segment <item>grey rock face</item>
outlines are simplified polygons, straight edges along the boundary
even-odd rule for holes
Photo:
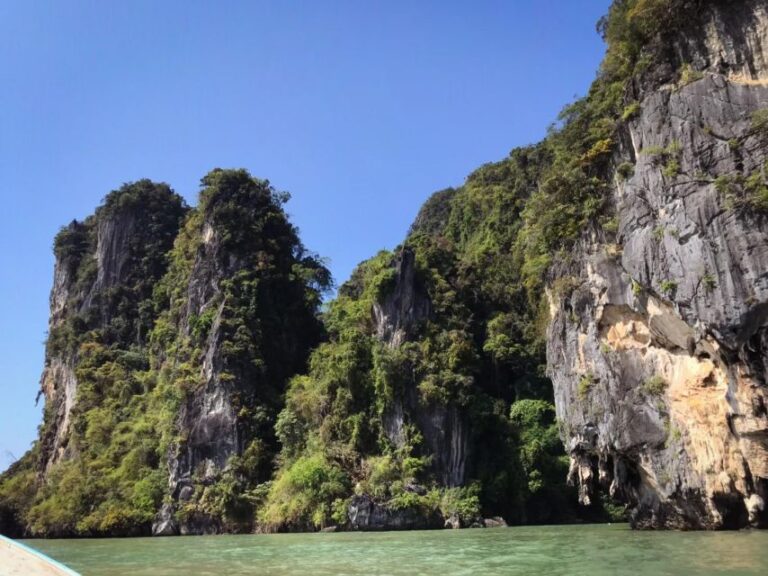
[[[56,260],[50,302],[49,341],[46,350],[45,366],[41,379],[41,392],[46,402],[46,416],[41,437],[40,473],[44,476],[55,463],[74,455],[74,448],[69,444],[71,412],[77,401],[78,384],[76,374],[79,338],[89,331],[96,331],[106,345],[126,348],[144,345],[149,326],[141,320],[141,302],[151,298],[152,287],[165,271],[164,253],[170,249],[186,208],[182,200],[166,186],[141,180],[111,193],[96,213],[82,222],[74,221],[62,230],[56,241]],[[119,326],[112,325],[116,317],[120,319]]]
[[[183,392],[175,421],[176,438],[166,454],[169,471],[168,500],[180,534],[196,534],[252,530],[255,517],[249,490],[269,480],[273,472],[273,459],[278,447],[274,427],[288,380],[306,367],[307,354],[322,336],[314,296],[319,295],[298,270],[316,262],[305,252],[274,191],[267,182],[254,179],[245,170],[214,170],[205,177],[200,206],[187,223],[183,257],[173,263],[178,266],[177,291],[169,306],[169,320],[175,324],[174,343],[160,363]],[[317,265],[319,289],[326,272]],[[164,527],[162,513],[156,520],[156,531]],[[227,490],[226,502],[221,499],[221,490]]]
[[[134,214],[130,211],[125,211],[114,216],[99,220],[97,228],[96,254],[90,257],[96,259],[97,271],[95,280],[91,285],[81,305],[81,311],[101,305],[100,296],[108,290],[120,285],[131,271],[125,268],[131,254],[130,244],[135,239],[137,222]],[[104,306],[101,315],[103,324],[107,323],[110,311]]]
[[[44,397],[51,415],[49,423],[44,429],[41,439],[41,473],[45,471],[67,454],[66,441],[71,411],[74,404],[77,387],[77,381],[74,373],[75,359],[69,355],[47,352],[43,371],[40,382],[40,392]],[[76,272],[80,256],[57,256],[54,269],[54,278],[50,296],[49,334],[53,333],[63,325],[69,315],[78,311],[72,309],[72,300],[76,287]],[[66,229],[72,233],[86,233],[84,225],[73,221]]]
[[[394,510],[377,503],[367,496],[354,496],[351,500],[348,510],[348,528],[353,530],[368,531],[426,529],[437,529],[443,527],[443,520],[439,514],[434,514],[427,516],[413,509]]]
[[[170,536],[179,534],[179,527],[173,516],[173,507],[169,504],[164,504],[161,509],[152,525],[152,534],[156,536]]]
[[[375,303],[372,310],[376,334],[379,339],[390,347],[395,347],[401,344],[418,328],[420,323],[427,319],[430,313],[430,302],[427,295],[417,286],[416,279],[415,256],[412,250],[406,248],[400,254],[395,263],[396,277],[394,286],[390,293],[380,302]]]
[[[673,48],[680,62],[689,63],[697,70],[707,69],[715,73],[725,75],[736,81],[750,83],[764,78],[768,67],[768,44],[766,40],[768,33],[768,6],[761,0],[722,0],[705,5],[701,20],[702,24],[701,28],[689,31],[675,38]]]
[[[218,474],[225,469],[228,459],[242,451],[242,440],[238,431],[236,414],[231,400],[234,384],[221,378],[223,372],[221,322],[223,306],[220,289],[220,282],[233,274],[239,265],[236,259],[220,257],[221,246],[216,233],[210,222],[203,227],[203,242],[196,259],[187,290],[186,309],[180,321],[182,331],[188,336],[191,332],[190,319],[213,306],[216,311],[202,355],[201,377],[204,385],[190,393],[182,404],[177,421],[178,429],[184,431],[186,439],[173,447],[169,457],[169,492],[174,503],[188,501],[201,479],[192,477],[202,472],[202,484],[213,482]],[[163,530],[184,534],[206,534],[219,532],[221,528],[218,519],[199,514],[172,524],[168,521],[174,506],[169,506],[159,514],[153,527],[153,535],[164,535]],[[228,266],[223,267],[221,262],[227,262]]]
[[[408,422],[415,423],[423,435],[426,447],[433,456],[434,468],[441,483],[446,486],[458,486],[464,483],[468,455],[469,425],[458,408],[435,403],[425,406],[420,401],[416,382],[410,382],[401,395],[396,396],[383,419],[383,424],[388,437],[395,445],[402,446],[406,438],[404,427]],[[377,337],[390,347],[397,347],[414,337],[421,323],[429,317],[431,306],[428,296],[418,284],[413,251],[405,248],[395,261],[396,277],[394,288],[382,301],[374,305],[373,314]]]
[[[41,390],[45,397],[50,409],[52,419],[46,428],[41,439],[42,455],[41,471],[46,473],[51,466],[69,454],[67,443],[71,412],[75,402],[77,387],[77,381],[74,371],[75,358],[69,357],[63,357],[54,356],[47,359],[41,380]]]
[[[49,335],[61,328],[73,316],[93,319],[91,328],[100,328],[108,325],[113,312],[103,301],[103,295],[124,283],[131,271],[125,265],[133,253],[132,245],[140,241],[146,232],[139,229],[139,222],[130,208],[96,221],[96,238],[94,250],[80,254],[57,257],[54,270],[54,279],[50,297]],[[78,359],[75,352],[47,351],[44,370],[41,378],[41,392],[45,397],[52,418],[46,424],[42,441],[41,469],[44,474],[53,464],[70,455],[72,449],[67,446],[71,411],[75,404],[78,386],[75,371]],[[87,281],[78,280],[77,270],[86,260],[93,260],[95,274]],[[87,225],[74,221],[67,228],[72,233],[88,234]]]
[[[768,46],[768,15],[763,2],[743,2],[737,10],[713,10],[699,35],[681,41],[680,54],[702,69],[703,77],[685,86],[666,85],[640,95],[641,113],[625,127],[622,152],[615,162],[632,162],[635,173],[625,181],[616,176],[613,197],[619,227],[615,243],[596,230],[583,239],[572,262],[557,271],[578,280],[572,293],[550,295],[552,321],[548,333],[548,371],[554,383],[557,412],[572,461],[570,480],[580,485],[580,499],[587,504],[598,485],[634,506],[632,520],[637,527],[721,528],[768,525],[768,369],[768,219],[744,202],[745,189],[723,185],[737,176],[764,175],[767,152],[765,137],[753,128],[752,113],[768,108],[768,70],[765,65]]]

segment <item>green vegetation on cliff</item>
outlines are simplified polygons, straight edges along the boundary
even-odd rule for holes
[[[218,324],[222,370],[220,377],[252,383],[238,390],[240,434],[252,442],[224,480],[242,484],[236,496],[213,498],[222,486],[213,487],[201,505],[217,516],[232,512],[249,482],[270,477],[274,437],[273,428],[286,378],[302,368],[308,351],[322,335],[316,311],[331,278],[322,264],[303,249],[281,206],[286,197],[244,171],[215,170],[204,178],[199,207],[187,212],[182,200],[167,187],[144,180],[109,194],[101,207],[83,223],[74,222],[59,233],[54,248],[61,266],[67,270],[65,316],[53,325],[48,344],[49,361],[71,366],[77,383],[77,396],[63,444],[54,438],[64,424],[55,414],[62,409],[61,389],[51,389],[39,446],[6,475],[0,486],[1,507],[13,511],[15,522],[32,535],[147,534],[168,489],[168,452],[183,442],[186,431],[179,428],[178,413],[185,400],[203,385],[202,350],[212,328],[212,310],[220,309]],[[213,267],[229,265],[236,254],[243,263],[221,280],[222,290],[203,312],[190,315],[187,309],[191,280],[200,264],[205,225],[216,231],[221,247],[220,262],[205,262]],[[52,373],[53,387],[63,386]],[[109,252],[118,243],[118,253]]]
[[[199,205],[191,211],[167,186],[143,180],[111,193],[92,217],[63,228],[55,241],[57,307],[52,318],[43,386],[48,401],[39,444],[0,479],[0,530],[15,527],[34,535],[146,534],[162,506],[169,524],[192,531],[310,529],[348,522],[349,504],[363,497],[390,514],[445,518],[469,526],[485,515],[500,515],[515,523],[566,521],[577,516],[574,493],[565,484],[567,461],[559,441],[550,383],[545,374],[543,336],[550,317],[544,287],[557,265],[567,265],[571,246],[588,231],[612,239],[617,227],[607,198],[614,179],[631,176],[632,164],[614,165],[623,125],[638,116],[643,88],[662,81],[687,82],[692,73],[668,54],[669,38],[702,3],[689,0],[616,0],[598,27],[607,43],[606,57],[588,95],[565,108],[547,138],[473,172],[462,186],[439,192],[426,202],[402,246],[362,262],[318,319],[322,295],[331,283],[320,259],[306,252],[282,207],[286,197],[242,170],[214,170],[203,178]],[[655,64],[666,59],[675,64],[675,79],[657,72]],[[564,277],[549,283],[555,291],[571,290],[575,279]],[[70,381],[76,381],[76,398],[68,397]]]
[[[547,152],[542,146],[516,150],[508,160],[485,166],[470,176],[463,188],[438,193],[421,211],[402,249],[381,253],[358,267],[324,315],[330,339],[313,353],[308,374],[293,379],[277,427],[283,448],[278,473],[261,516],[265,529],[316,528],[339,522],[351,495],[366,496],[388,509],[446,513],[441,504],[448,497],[458,501],[467,525],[483,515],[501,515],[515,523],[565,520],[575,518],[574,496],[564,484],[568,464],[559,443],[549,382],[544,375],[543,327],[547,320],[541,299],[528,295],[519,240],[524,228],[522,216]],[[323,469],[325,475],[337,479],[331,492],[325,484],[300,481],[310,460]],[[458,468],[442,458],[466,458]],[[394,339],[387,323],[404,331]],[[446,435],[447,426],[455,426],[457,436]],[[455,482],[473,489],[451,488]],[[410,308],[399,308],[401,301],[410,302]]]
[[[331,285],[330,274],[321,261],[304,249],[282,206],[289,196],[275,191],[267,181],[254,179],[245,170],[214,170],[203,178],[199,205],[189,218],[171,254],[169,272],[156,288],[155,299],[169,304],[152,336],[153,346],[164,359],[159,368],[182,394],[181,437],[174,448],[176,461],[199,468],[225,457],[225,469],[204,478],[199,469],[190,470],[193,495],[178,506],[180,521],[203,520],[221,525],[225,530],[251,529],[259,492],[257,486],[271,478],[277,445],[275,430],[276,417],[281,408],[287,379],[305,369],[308,352],[320,342],[324,330],[317,315],[323,294]],[[221,391],[232,421],[224,426],[211,421],[211,433],[219,438],[199,440],[190,430],[206,419],[204,405],[211,391]],[[243,448],[233,450],[226,444],[228,438]],[[212,447],[226,453],[210,454]]]
[[[163,457],[171,435],[171,420],[176,401],[175,393],[159,382],[151,369],[146,342],[154,324],[153,289],[164,273],[168,254],[187,209],[182,199],[166,185],[143,180],[111,192],[93,216],[62,229],[56,238],[54,251],[69,275],[62,292],[67,298],[64,318],[52,325],[47,346],[49,362],[69,366],[77,381],[76,399],[63,443],[56,442],[63,421],[57,415],[63,408],[57,373],[44,375],[43,387],[50,383],[49,398],[41,434],[41,460],[34,468],[45,475],[23,518],[29,533],[50,535],[139,533],[150,523],[162,498],[165,479]]]
[[[547,138],[538,145],[514,150],[506,160],[484,166],[469,176],[462,187],[438,192],[423,205],[400,254],[383,253],[361,265],[331,304],[325,318],[330,340],[313,354],[309,374],[293,379],[278,424],[283,447],[278,474],[261,517],[267,528],[319,527],[337,522],[350,494],[365,495],[390,510],[409,508],[434,511],[457,477],[447,479],[444,453],[463,458],[450,438],[439,435],[454,412],[465,425],[468,459],[459,472],[460,484],[474,488],[462,497],[472,502],[473,515],[502,514],[511,522],[561,521],[574,517],[573,496],[564,484],[567,462],[559,442],[549,381],[545,378],[543,338],[549,315],[543,287],[553,262],[567,262],[569,247],[590,228],[610,237],[617,231],[607,202],[620,126],[637,115],[639,106],[631,96],[630,80],[641,76],[665,49],[659,35],[671,33],[680,24],[682,3],[675,0],[617,0],[597,27],[607,42],[606,58],[587,96],[566,107]],[[429,312],[410,325],[397,342],[385,341],[373,310],[386,307],[393,291],[411,290],[429,302]],[[338,479],[329,492],[325,484],[298,481],[310,460],[321,466],[325,476]],[[413,252],[417,277],[410,287],[399,273],[405,252]],[[558,281],[555,289],[569,290],[569,281]]]

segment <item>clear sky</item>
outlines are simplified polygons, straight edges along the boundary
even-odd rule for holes
[[[539,140],[564,104],[585,92],[595,74],[604,47],[594,27],[610,0],[404,1],[397,0],[225,1],[54,1],[0,0],[0,311],[0,471],[30,446],[41,418],[41,407],[34,404],[42,366],[53,265],[51,242],[60,225],[89,215],[107,192],[126,182],[145,177],[167,182],[194,205],[200,177],[214,167],[243,167],[293,195],[288,208],[307,246],[327,258],[337,283],[345,280],[357,262],[400,242],[422,202],[434,191],[461,183],[467,174],[482,163],[503,158],[514,147]]]

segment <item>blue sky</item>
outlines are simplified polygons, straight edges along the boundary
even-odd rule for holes
[[[406,1],[150,1],[112,2],[3,0],[0,4],[0,253],[0,471],[29,447],[42,416],[34,402],[42,367],[53,262],[51,240],[61,225],[91,213],[104,195],[122,183],[145,177],[168,182],[193,205],[201,176],[214,167],[243,167],[293,195],[288,207],[307,247],[328,258],[337,283],[345,280],[357,262],[400,242],[420,205],[432,191],[459,184],[476,166],[504,157],[511,148],[539,140],[564,104],[585,92],[594,76],[604,48],[594,26],[610,0]]]

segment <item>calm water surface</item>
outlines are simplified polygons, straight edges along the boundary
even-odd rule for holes
[[[600,576],[605,575],[659,576],[666,575],[768,575],[768,531],[706,533],[694,532],[635,532],[623,525],[591,525],[501,528],[453,531],[216,536],[196,537],[68,540],[30,540],[25,542],[88,576],[122,576],[257,575],[298,576],[418,575],[429,576],[470,575]]]

